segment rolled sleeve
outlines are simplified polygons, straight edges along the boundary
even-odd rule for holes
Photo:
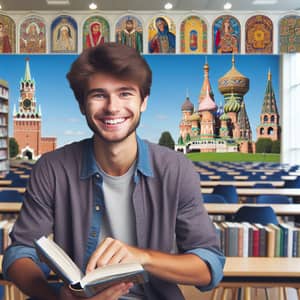
[[[12,246],[8,248],[5,252],[2,264],[2,268],[4,279],[9,280],[9,278],[7,272],[12,263],[18,259],[28,257],[26,258],[31,258],[35,263],[41,267],[41,263],[36,252],[35,248],[30,247],[21,245],[15,245],[17,246]]]
[[[220,252],[215,250],[200,248],[195,249],[186,251],[186,253],[194,254],[196,255],[208,264],[211,272],[211,281],[209,285],[205,286],[197,286],[198,289],[202,291],[208,291],[216,287],[223,277],[223,270],[225,263],[225,256]]]

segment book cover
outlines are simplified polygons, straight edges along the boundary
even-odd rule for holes
[[[48,264],[51,269],[67,284],[74,295],[82,297],[90,297],[113,285],[123,282],[143,283],[148,280],[148,276],[141,264],[135,263],[125,263],[103,266],[105,267],[100,267],[84,275],[78,267],[61,247],[60,247],[52,240],[43,236],[39,239],[35,241],[35,244],[37,252],[41,258],[41,260]]]

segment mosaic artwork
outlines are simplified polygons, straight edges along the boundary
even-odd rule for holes
[[[0,15],[0,53],[15,53],[16,49],[15,48],[15,43],[16,39],[15,34],[15,22],[9,17],[4,15]]]
[[[196,16],[190,16],[184,20],[181,24],[180,29],[180,49],[181,53],[207,53],[207,26],[205,22]]]
[[[235,17],[228,15],[218,17],[213,24],[213,53],[240,53],[240,23]]]
[[[110,29],[108,21],[104,18],[100,16],[92,16],[85,21],[83,27],[83,49],[84,49],[96,46],[104,43],[109,41],[109,35]]]
[[[51,25],[51,52],[60,53],[77,53],[77,25],[75,20],[71,16],[63,15],[56,18]]]
[[[40,18],[35,16],[31,16],[24,20],[20,27],[20,37],[19,41],[20,49],[20,53],[46,53],[46,27],[44,21]]]
[[[282,53],[291,53],[300,52],[300,16],[293,15],[289,15],[289,16],[284,17],[280,20],[279,25],[279,52]]]
[[[143,53],[143,29],[141,21],[135,17],[130,15],[128,15],[123,17],[117,22],[116,27],[116,42],[129,46],[134,48],[141,53],[142,51]]]
[[[261,15],[257,15],[248,19],[246,23],[246,36],[245,53],[273,53],[273,23],[271,19],[265,16]]]
[[[176,47],[176,27],[174,21],[169,18],[165,16],[159,16],[161,17],[156,17],[151,20],[149,27],[149,36],[148,40],[149,44],[149,53],[175,53]]]

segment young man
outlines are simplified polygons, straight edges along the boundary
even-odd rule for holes
[[[224,261],[224,257],[220,251],[214,228],[203,206],[201,198],[198,175],[194,171],[193,164],[182,155],[171,150],[140,139],[136,134],[141,115],[146,109],[152,80],[150,67],[135,49],[119,44],[107,43],[86,50],[77,58],[67,76],[82,113],[94,134],[92,138],[65,146],[40,158],[32,171],[22,210],[11,234],[12,246],[6,251],[3,268],[5,275],[26,293],[39,299],[78,299],[71,295],[67,287],[60,288],[59,296],[50,288],[38,265],[39,261],[33,246],[33,240],[45,235],[54,234],[54,239],[72,258],[83,271],[89,271],[108,264],[136,261],[140,262],[150,274],[150,281],[143,286],[134,286],[130,283],[114,286],[90,299],[118,299],[130,291],[131,299],[162,299],[179,300],[183,297],[176,283],[196,285],[203,290],[211,289],[221,280]],[[173,252],[175,242],[178,249],[178,255]]]

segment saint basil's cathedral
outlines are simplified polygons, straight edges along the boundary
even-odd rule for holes
[[[255,153],[255,144],[252,139],[252,133],[248,116],[244,100],[244,95],[249,91],[249,79],[239,72],[235,65],[235,60],[233,55],[231,69],[222,77],[218,81],[218,88],[224,99],[224,107],[216,105],[209,78],[209,66],[207,61],[204,66],[204,80],[199,97],[197,110],[194,109],[194,105],[187,96],[181,108],[182,116],[179,127],[180,131],[180,135],[178,143],[175,147],[175,151],[181,151],[185,153],[194,151],[205,152],[232,152]],[[257,133],[257,139],[262,138],[268,138],[273,141],[280,140],[281,129],[279,123],[279,116],[274,91],[272,85],[272,78],[270,70],[268,73],[267,84],[260,116],[260,122],[256,129]]]

